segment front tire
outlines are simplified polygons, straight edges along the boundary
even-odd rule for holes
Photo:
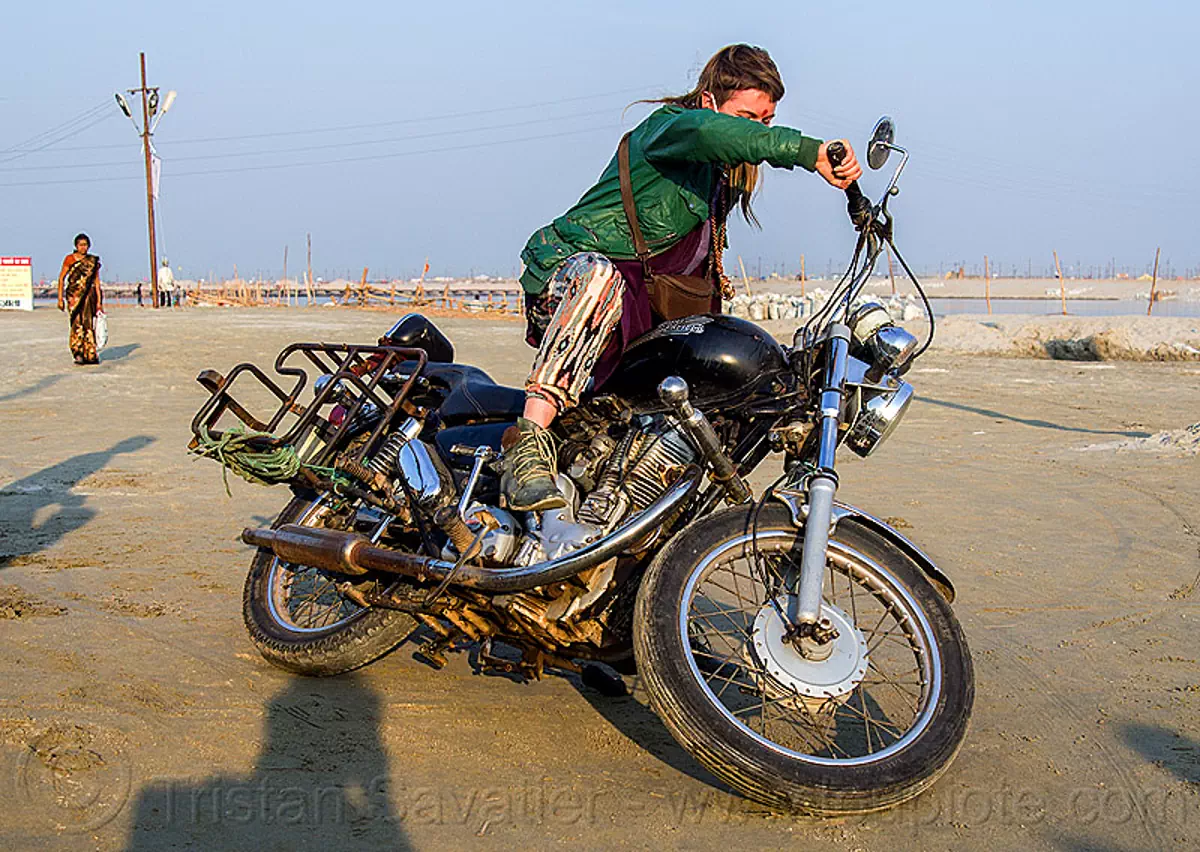
[[[783,505],[771,504],[755,513],[740,507],[702,518],[675,536],[646,572],[635,611],[635,655],[654,709],[680,744],[715,774],[743,794],[776,809],[820,816],[864,813],[896,805],[925,791],[949,766],[965,737],[974,696],[973,668],[965,639],[950,607],[912,560],[877,534],[846,518],[831,533],[824,609],[841,628],[828,660],[814,662],[780,639],[785,588],[793,588],[803,540]]]
[[[266,660],[283,669],[307,676],[329,676],[356,669],[381,657],[403,642],[417,627],[416,619],[406,613],[376,607],[364,609],[342,595],[333,585],[345,578],[307,566],[296,566],[279,559],[269,549],[259,548],[254,558],[243,591],[243,617],[251,641]],[[315,526],[322,525],[324,510],[318,498],[294,498],[276,519],[273,528],[290,523]]]

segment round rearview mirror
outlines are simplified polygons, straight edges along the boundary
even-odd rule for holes
[[[880,169],[887,161],[891,152],[890,146],[894,140],[894,122],[890,117],[884,116],[878,122],[873,131],[867,150],[867,161],[870,168],[874,170]]]

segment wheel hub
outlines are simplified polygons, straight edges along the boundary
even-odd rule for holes
[[[822,602],[821,615],[830,620],[838,635],[821,648],[822,659],[803,655],[796,646],[785,638],[787,630],[778,610],[786,611],[788,597],[780,596],[773,604],[769,602],[761,608],[755,619],[749,646],[756,661],[785,694],[797,694],[810,698],[837,698],[851,693],[865,676],[868,665],[867,644],[864,636],[847,613],[826,602]]]

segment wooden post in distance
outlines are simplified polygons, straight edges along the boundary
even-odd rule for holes
[[[1157,247],[1152,277],[1152,284],[1149,296],[1149,302],[1147,310],[1147,316],[1150,316],[1155,299],[1156,290],[1157,276],[1161,247]]]
[[[984,255],[985,267],[985,299],[987,307],[987,313],[990,317],[992,310],[990,299],[990,265],[988,256]]]
[[[1057,254],[1056,249],[1053,253],[1054,257],[1056,272],[1060,282],[1061,304],[1062,306],[1061,310],[1063,316],[1067,315],[1065,291],[1065,280],[1062,274],[1060,263]]]

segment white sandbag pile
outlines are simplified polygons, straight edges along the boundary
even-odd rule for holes
[[[819,288],[803,295],[787,294],[771,292],[752,295],[738,294],[731,300],[724,302],[724,312],[757,322],[771,320],[805,319],[823,307],[830,296],[830,292]],[[911,295],[885,297],[866,297],[874,301],[880,301],[896,321],[909,321],[920,319],[924,314],[921,304]]]

